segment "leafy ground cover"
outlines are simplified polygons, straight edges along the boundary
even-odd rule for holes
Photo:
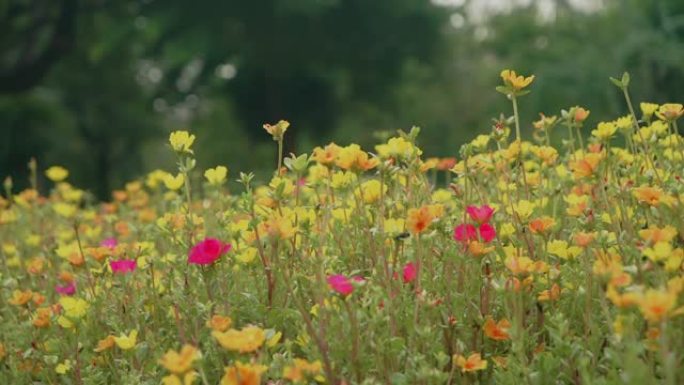
[[[677,121],[684,113],[682,104],[639,104],[639,116],[628,95],[629,76],[611,80],[624,95],[630,114],[589,128],[584,124],[591,111],[576,106],[534,122],[532,141],[522,141],[518,105],[535,79],[506,70],[497,89],[511,101],[513,115],[495,120],[490,135],[481,135],[462,147],[457,158],[425,158],[417,144],[419,128],[400,133],[368,152],[356,144],[316,147],[311,154],[282,156],[282,144],[289,122],[263,125],[279,150],[277,169],[268,185],[256,186],[251,174],[239,173],[240,190],[227,191],[228,168],[197,169],[192,147],[195,136],[183,130],[172,133],[168,141],[178,160],[178,170],[157,170],[113,193],[111,202],[93,203],[85,192],[68,183],[68,170],[54,165],[43,172],[53,182],[47,197],[37,192],[38,167],[34,161],[28,165],[34,187],[14,194],[9,178],[0,205],[1,284],[0,307],[0,376],[3,384],[312,384],[679,384],[683,382],[684,328],[684,248],[684,139],[678,134]],[[557,149],[550,138],[563,138]]]

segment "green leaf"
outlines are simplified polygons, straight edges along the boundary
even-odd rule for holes
[[[510,89],[509,91],[508,87],[502,86],[497,86],[496,89],[498,92],[508,96],[510,93],[511,95]]]
[[[617,87],[621,89],[623,88],[623,86],[622,81],[612,77],[609,77],[610,81]]]

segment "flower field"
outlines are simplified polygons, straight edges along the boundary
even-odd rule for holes
[[[178,159],[176,170],[157,170],[112,192],[111,202],[94,203],[85,192],[69,184],[69,171],[57,165],[41,171],[33,160],[28,166],[33,188],[16,192],[7,178],[4,198],[0,198],[0,384],[163,384],[168,385],[359,384],[684,384],[684,141],[676,122],[684,113],[682,104],[631,103],[628,75],[611,81],[624,96],[628,115],[588,127],[589,109],[576,106],[532,123],[533,137],[523,139],[518,108],[535,81],[507,69],[497,90],[511,101],[511,116],[496,120],[489,135],[479,135],[451,158],[429,158],[419,149],[419,128],[403,131],[367,152],[356,144],[319,146],[309,154],[282,156],[288,121],[263,125],[279,153],[272,180],[259,186],[250,173],[229,176],[240,181],[240,189],[227,189],[228,167],[198,170],[192,145],[196,137],[185,130],[171,133],[168,146]],[[50,181],[47,196],[39,195],[37,179],[43,173]]]

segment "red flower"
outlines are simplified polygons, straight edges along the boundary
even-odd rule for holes
[[[409,283],[415,280],[416,276],[417,276],[417,272],[415,264],[411,262],[409,262],[404,266],[403,271],[403,282],[405,283]]]
[[[475,226],[471,224],[461,224],[454,229],[454,238],[455,240],[463,243],[467,243],[473,240],[477,240],[477,230]]]
[[[69,282],[68,284],[64,286],[56,285],[55,288],[56,292],[62,295],[71,296],[75,294],[76,288],[75,283],[73,282]]]
[[[479,228],[479,232],[480,236],[484,242],[488,243],[492,241],[496,236],[496,232],[495,228],[491,225],[487,223],[483,223]]]
[[[118,260],[116,261],[110,261],[110,267],[114,273],[125,274],[131,272],[135,270],[137,266],[136,260]]]
[[[188,263],[202,265],[208,265],[213,263],[221,257],[225,253],[231,249],[231,244],[225,243],[213,238],[206,238],[206,239],[192,247],[188,256]]]
[[[484,205],[479,207],[470,205],[466,209],[466,211],[472,220],[480,224],[488,223],[494,213],[494,209],[488,205]]]
[[[345,276],[340,274],[328,276],[327,281],[331,289],[340,294],[346,296],[352,293],[354,289],[354,287],[350,280]]]

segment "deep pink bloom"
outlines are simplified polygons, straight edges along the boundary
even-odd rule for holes
[[[228,243],[223,243],[222,241],[212,238],[207,238],[191,248],[188,257],[188,263],[202,265],[208,265],[213,263],[221,257],[225,253],[231,249],[231,245]]]
[[[496,236],[496,232],[495,228],[491,225],[487,223],[483,223],[479,228],[479,232],[480,236],[484,242],[488,243],[492,241]]]
[[[64,286],[56,285],[55,288],[56,292],[62,295],[71,296],[75,294],[76,288],[75,283],[73,282],[69,282],[68,284]]]
[[[466,211],[471,218],[471,219],[480,224],[488,223],[494,213],[494,209],[488,205],[484,205],[479,207],[470,205],[466,209]]]
[[[413,262],[409,262],[404,266],[403,271],[403,282],[405,283],[409,283],[415,280],[415,279],[417,275],[417,270],[415,265]]]
[[[463,243],[467,243],[473,240],[477,240],[477,230],[475,226],[471,224],[461,224],[454,229],[454,238],[455,240]]]
[[[112,249],[114,249],[118,244],[117,240],[114,238],[107,238],[103,240],[102,240],[100,244],[100,246]]]
[[[340,274],[328,276],[327,281],[331,289],[345,296],[351,294],[354,289],[352,282],[345,276]],[[362,277],[360,281],[363,281]]]
[[[127,273],[132,272],[136,269],[137,265],[136,260],[117,260],[115,261],[113,260],[109,262],[111,268],[114,273],[123,274]]]

